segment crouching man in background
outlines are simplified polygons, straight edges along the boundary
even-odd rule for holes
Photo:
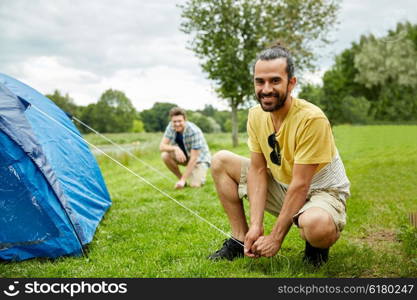
[[[191,187],[199,187],[205,183],[207,171],[210,166],[211,157],[207,143],[201,130],[198,126],[191,122],[187,121],[186,114],[184,110],[178,107],[174,107],[170,111],[169,115],[171,120],[166,129],[160,145],[161,157],[167,167],[178,179],[175,188],[178,189],[185,187],[187,180]],[[186,166],[182,174],[178,165]]]

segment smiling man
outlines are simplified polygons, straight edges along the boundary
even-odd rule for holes
[[[251,154],[250,159],[245,158],[224,150],[219,152],[212,158],[212,173],[218,195],[228,217],[233,238],[225,240],[222,248],[208,257],[213,260],[224,259],[232,260],[243,255],[254,258],[274,256],[279,250],[290,228],[294,223],[300,230],[301,238],[306,241],[304,261],[318,266],[327,261],[330,247],[337,241],[346,222],[346,200],[349,195],[350,184],[335,144],[330,124],[324,113],[316,106],[306,101],[290,96],[297,82],[294,73],[294,62],[288,50],[279,45],[261,51],[254,66],[254,88],[259,105],[250,109],[247,123],[248,143]],[[278,217],[269,235],[264,234],[263,219],[265,210]],[[246,220],[242,200],[246,195],[249,199],[250,209],[250,224]]]
[[[166,129],[160,145],[161,157],[167,167],[178,179],[175,188],[180,189],[185,187],[187,180],[189,181],[191,187],[199,187],[205,183],[206,175],[207,171],[210,166],[210,160],[211,158],[208,146],[201,129],[193,123],[186,120],[186,114],[184,110],[175,106],[170,111],[169,115],[171,120]],[[186,166],[184,173],[180,173],[179,165]]]

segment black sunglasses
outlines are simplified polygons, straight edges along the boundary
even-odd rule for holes
[[[269,146],[274,150],[270,153],[270,158],[272,162],[273,163],[279,166],[281,165],[281,160],[280,147],[275,137],[275,132],[268,136],[268,142]]]

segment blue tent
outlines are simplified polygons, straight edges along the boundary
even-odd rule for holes
[[[48,257],[53,258],[64,255],[79,255],[83,253],[84,246],[91,242],[97,227],[104,214],[112,203],[98,165],[85,142],[67,114],[60,109],[50,100],[28,86],[6,75],[0,73],[0,260],[21,260],[37,257]]]

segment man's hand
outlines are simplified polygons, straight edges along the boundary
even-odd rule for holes
[[[253,245],[257,240],[259,237],[263,235],[263,227],[261,226],[251,226],[245,237],[244,244],[244,253],[246,256],[254,258],[255,257],[259,257],[259,255],[255,254],[251,249]]]
[[[270,257],[274,256],[279,250],[281,247],[281,242],[271,235],[267,235],[265,236],[260,236],[257,240],[252,246],[250,250],[254,254],[259,256]]]
[[[181,149],[182,148],[176,147],[174,151],[175,157],[178,162],[183,163],[186,161],[186,157],[184,153]]]
[[[186,183],[186,181],[181,179],[181,180],[178,181],[175,186],[175,189],[181,189],[185,187]]]

